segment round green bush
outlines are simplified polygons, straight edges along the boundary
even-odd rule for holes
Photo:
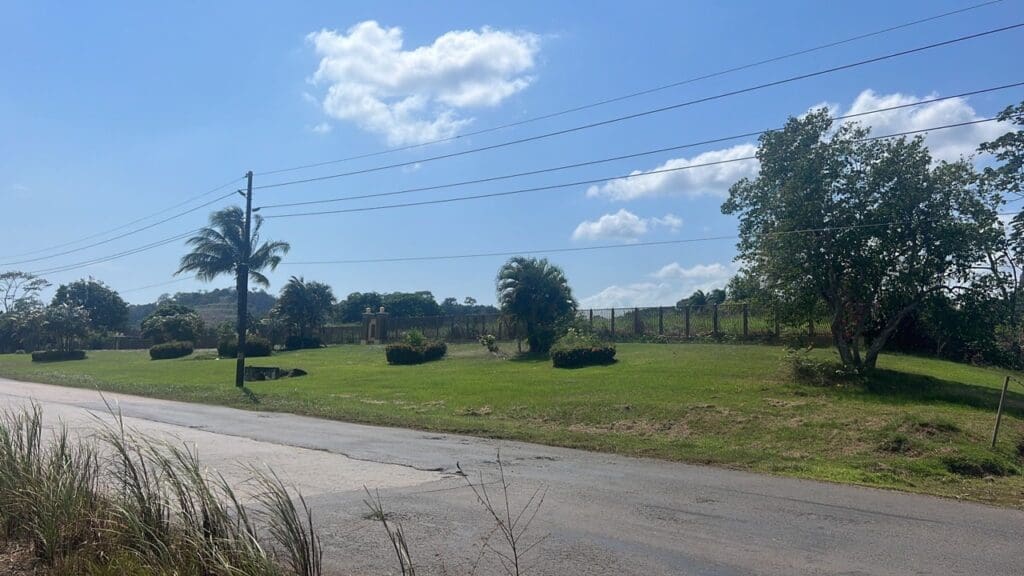
[[[553,345],[550,354],[554,368],[574,368],[595,365],[607,365],[615,362],[616,347],[613,343],[605,342],[592,334],[587,334],[571,328],[566,334]]]
[[[270,341],[260,336],[251,335],[246,338],[246,346],[245,353],[246,357],[263,357],[270,356],[272,352],[272,345]],[[217,349],[219,357],[224,358],[232,358],[237,357],[237,338],[222,338],[218,343]]]
[[[419,364],[443,358],[447,351],[447,346],[444,342],[432,341],[427,341],[423,345],[419,346],[405,342],[391,344],[385,347],[385,352],[388,363],[395,365],[406,365]]]
[[[192,342],[184,341],[174,341],[155,345],[149,349],[149,353],[152,360],[171,359],[184,357],[192,354],[194,350],[194,346]]]

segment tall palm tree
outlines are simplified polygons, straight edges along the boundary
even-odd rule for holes
[[[557,266],[551,264],[545,259],[526,258],[517,256],[510,259],[499,271],[497,279],[498,300],[503,312],[525,326],[531,353],[547,354],[559,331],[571,321],[576,310],[577,305],[563,271]]]
[[[194,250],[181,258],[179,270],[175,273],[193,272],[199,280],[210,281],[223,274],[233,273],[240,284],[239,270],[247,268],[249,279],[263,287],[269,286],[269,280],[260,272],[268,267],[272,272],[280,264],[283,255],[289,251],[290,246],[287,242],[269,241],[259,245],[260,231],[263,221],[262,216],[254,215],[250,243],[246,243],[244,230],[245,222],[242,207],[232,206],[212,213],[209,218],[209,226],[203,228],[186,242]],[[256,247],[250,254],[246,254],[249,247]]]
[[[186,244],[192,247],[192,251],[181,258],[179,269],[175,274],[192,271],[201,281],[211,281],[217,277],[229,273],[235,276],[238,301],[239,329],[239,367],[244,362],[246,303],[248,279],[263,287],[269,286],[269,281],[261,271],[265,269],[275,270],[291,247],[287,242],[269,241],[260,244],[260,231],[263,221],[262,216],[254,215],[250,237],[246,239],[244,211],[239,207],[233,206],[212,213],[209,218],[209,224],[188,240]],[[236,386],[242,386],[240,369],[236,379]]]

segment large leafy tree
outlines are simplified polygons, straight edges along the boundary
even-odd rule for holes
[[[989,254],[988,263],[991,273],[979,287],[989,289],[998,296],[1001,303],[1000,314],[1004,320],[1002,340],[1007,343],[1015,362],[1020,365],[1022,361],[1022,342],[1024,338],[1024,328],[1021,324],[1023,303],[1020,295],[1024,286],[1024,210],[1020,210],[1010,221],[1006,233],[996,247]],[[984,184],[1005,200],[1009,195],[1019,199],[1024,196],[1024,102],[1005,108],[997,117],[999,121],[1015,127],[994,140],[980,145],[979,151],[992,154],[996,160],[995,165],[985,168],[982,178]]]
[[[573,320],[577,305],[563,270],[544,259],[513,257],[500,268],[497,277],[497,296],[502,311],[524,327],[531,353],[546,354],[561,330]]]
[[[128,306],[118,293],[102,282],[89,278],[59,286],[51,302],[51,306],[66,305],[83,308],[88,314],[90,330],[100,333],[105,333],[123,330],[127,324],[128,316]]]
[[[981,260],[998,236],[995,196],[976,185],[976,176],[968,162],[934,163],[922,139],[867,139],[868,130],[847,122],[834,130],[828,112],[822,108],[801,118],[791,118],[783,129],[762,135],[757,156],[760,163],[759,176],[734,183],[721,211],[740,216],[739,258],[766,289],[790,302],[804,302],[807,309],[823,302],[831,317],[832,338],[844,364],[857,369],[874,367],[881,349],[905,317],[922,306],[934,293],[955,291],[973,279],[973,266]]]
[[[302,277],[292,276],[282,289],[276,305],[272,311],[272,315],[284,320],[289,329],[290,333],[301,338],[302,342],[309,342],[322,327],[329,317],[335,301],[335,297],[330,286],[324,283],[312,281],[307,281]]]
[[[363,317],[364,312],[368,308],[373,311],[377,311],[383,302],[381,294],[374,292],[360,293],[362,292],[354,292],[349,294],[346,298],[338,303],[336,309],[336,316],[339,321],[348,323],[360,321]]]
[[[91,324],[89,313],[85,307],[68,302],[54,304],[46,308],[43,317],[42,328],[59,350],[69,351],[74,348],[75,341],[87,335]]]
[[[204,331],[205,327],[201,316],[193,309],[182,305],[165,302],[141,322],[142,335],[157,344],[170,341],[185,341],[196,342]]]
[[[7,313],[11,312],[20,305],[24,306],[25,300],[36,300],[40,292],[51,284],[48,281],[33,274],[20,271],[7,271],[0,274],[0,313]]]

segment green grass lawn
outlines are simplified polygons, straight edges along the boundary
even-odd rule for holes
[[[799,477],[901,489],[1024,508],[1024,462],[1017,455],[1017,444],[1024,436],[1024,387],[1012,383],[998,449],[988,450],[1003,371],[915,357],[890,355],[880,359],[880,370],[869,383],[822,388],[792,382],[782,348],[756,345],[696,344],[621,344],[615,365],[571,370],[553,369],[548,361],[495,359],[478,345],[451,345],[447,359],[422,366],[387,366],[382,347],[356,345],[289,353],[251,360],[250,364],[306,369],[308,377],[250,384],[250,395],[232,387],[234,361],[213,359],[206,351],[180,360],[150,361],[145,351],[99,351],[78,362],[33,365],[27,355],[0,355],[0,375],[11,378],[251,409],[283,411],[350,421],[470,434],[729,467]]]

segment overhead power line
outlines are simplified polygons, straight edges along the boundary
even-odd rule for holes
[[[197,276],[186,276],[159,283],[123,290],[119,290],[119,293],[129,293],[146,290],[154,288],[183,282],[195,279]]]
[[[38,276],[44,276],[78,269],[94,265],[100,263],[104,263],[131,255],[146,251],[184,239],[200,231],[202,229],[195,229],[184,233],[160,240],[135,248],[110,255],[90,260],[47,269],[36,270],[29,273]]]
[[[241,180],[239,177],[206,191],[188,198],[174,205],[107,230],[79,238],[75,240],[18,254],[7,256],[2,258],[19,258],[63,248],[119,231],[150,218],[161,215],[186,205],[194,201],[222,190]],[[36,261],[38,260],[25,260],[0,264],[7,265]],[[54,256],[67,254],[63,253]]]
[[[504,257],[528,254],[541,254],[594,251],[675,245],[739,239],[739,235],[719,235],[681,239],[641,242],[625,244],[612,244],[578,247],[568,247],[495,252],[488,252],[446,255],[398,257],[387,258],[314,261],[283,262],[282,265],[296,266],[303,265],[337,265],[395,263],[427,261],[470,259],[490,257]],[[766,236],[781,236],[793,234],[820,233],[879,227],[887,227],[916,222],[910,219],[844,226],[809,228],[765,233]],[[935,221],[940,219],[935,218],[915,221],[920,222]],[[998,213],[999,217],[1016,213]]]
[[[772,57],[658,86],[565,109],[525,119],[476,130],[448,137],[336,159],[261,172],[256,174],[263,176],[296,171],[384,155],[444,143],[524,125],[602,106],[698,82],[824,50],[857,41],[975,10],[1003,2],[1003,0],[992,0],[874,31]]]
[[[476,148],[412,160],[334,174],[274,183],[254,187],[254,189],[269,189],[328,180],[404,167],[532,142],[589,129],[599,127],[734,96],[867,65],[933,49],[992,35],[1024,27],[1024,22],[1010,25],[880,56],[793,76],[740,89],[720,93],[661,107],[559,130]]]
[[[739,162],[755,160],[757,156],[746,156],[723,160],[694,164],[678,167],[652,170],[647,172],[623,174],[613,176],[511,190],[450,198],[365,207],[292,213],[263,216],[266,219],[316,216],[323,215],[362,212],[440,204],[499,197],[603,183],[609,181],[630,179]],[[872,136],[863,140],[875,140],[899,137],[996,121],[997,117],[982,119],[895,133],[881,136]]]
[[[780,128],[750,132],[628,154],[534,170],[428,186],[418,187],[386,192],[365,194],[324,199],[263,205],[258,210],[336,203],[340,202],[398,195],[464,186],[548,173],[618,161],[734,140],[759,136]],[[1024,81],[995,87],[928,99],[917,102],[901,104],[867,111],[832,117],[833,121],[847,120],[890,111],[921,106],[943,101],[1024,86]]]
[[[234,195],[234,191],[218,197],[212,200],[148,225],[138,228],[107,239],[84,246],[45,256],[10,262],[0,263],[0,266],[7,266],[40,261],[48,260],[62,256],[83,251],[88,249],[106,244],[138,233],[155,227],[162,224],[202,209]]]

